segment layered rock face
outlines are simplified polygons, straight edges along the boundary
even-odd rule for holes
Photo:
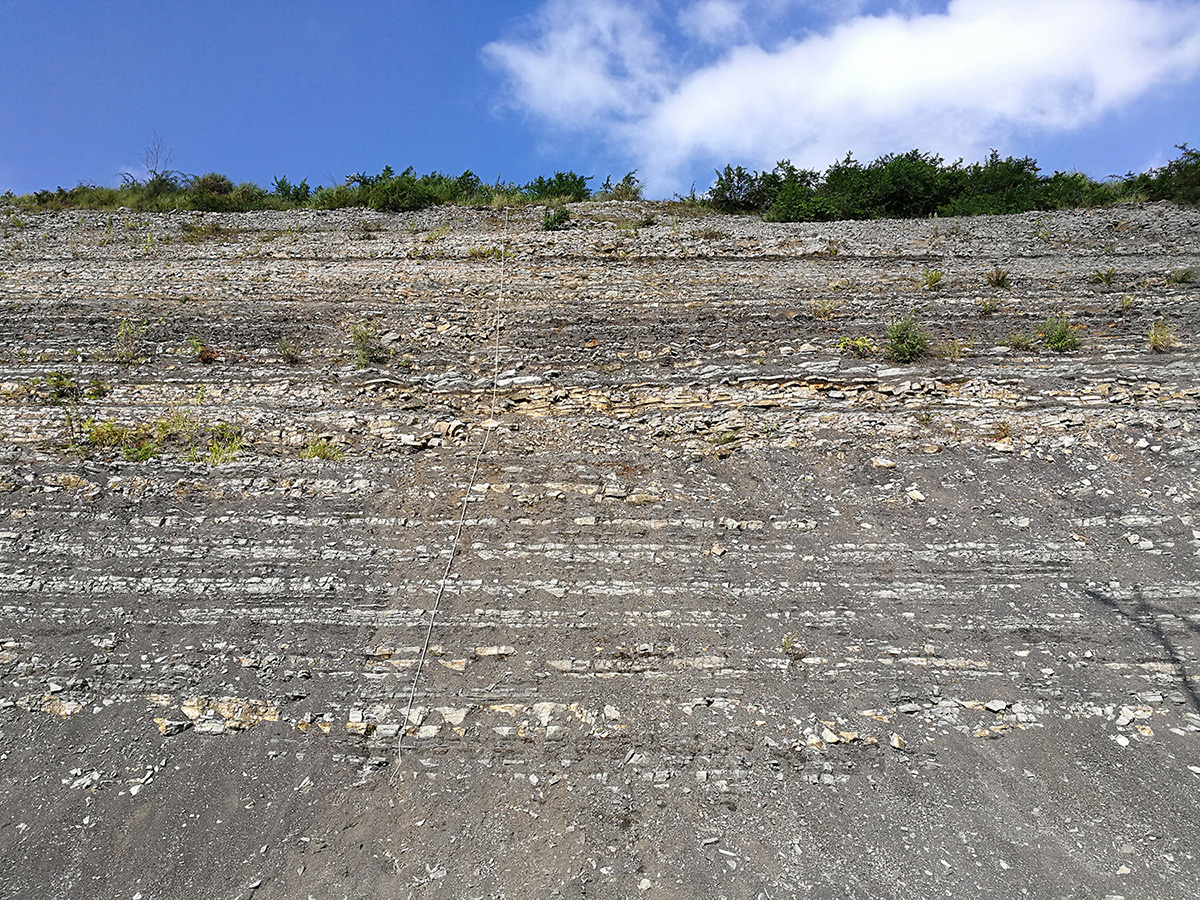
[[[1200,524],[1197,507],[1200,296],[1200,211],[1164,205],[956,220],[777,225],[672,204],[575,204],[567,230],[541,231],[542,209],[238,214],[0,213],[0,895],[17,898],[339,897],[570,898],[1195,897],[1200,890]],[[911,311],[934,352],[904,364],[885,357],[888,324]]]

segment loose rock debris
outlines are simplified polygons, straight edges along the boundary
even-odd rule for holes
[[[235,214],[0,213],[0,854],[5,897],[719,897],[1100,896],[1192,898],[1200,891],[1200,763],[1196,287],[1164,276],[1200,264],[1200,212],[1164,204],[974,219],[777,226],[670,204],[574,205],[568,231],[541,232],[541,212],[440,209],[396,216],[358,211]],[[884,342],[887,321],[912,310],[940,353],[908,366],[840,351],[842,337]],[[1078,350],[1056,354],[1037,341],[1037,325],[1061,312],[1081,339]],[[460,514],[464,527],[428,648],[422,643]],[[1163,316],[1176,327],[1171,352],[1150,353],[1146,330]],[[222,224],[210,242],[180,242],[183,223]],[[994,266],[1010,271],[1010,291],[986,286]],[[505,296],[496,257],[471,248],[504,247]],[[1111,266],[1119,275],[1111,289],[1089,277]],[[936,292],[921,286],[928,268],[945,273]]]

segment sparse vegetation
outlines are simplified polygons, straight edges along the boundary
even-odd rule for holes
[[[562,230],[568,227],[571,218],[568,210],[564,207],[548,208],[541,222],[541,228],[546,231],[555,231]]]
[[[1136,303],[1136,298],[1131,294],[1124,294],[1119,303],[1119,313],[1124,314],[1129,313],[1134,307]]]
[[[299,343],[293,338],[280,338],[277,344],[277,350],[283,360],[290,365],[295,365],[299,363],[301,359],[301,351]]]
[[[365,368],[371,365],[384,362],[388,359],[389,355],[380,343],[377,329],[374,324],[367,322],[359,322],[352,325],[350,333],[350,340],[355,356],[355,368]]]
[[[1111,268],[1095,271],[1091,276],[1092,283],[1108,286],[1111,286],[1115,281],[1117,274],[1116,268]]]
[[[994,314],[999,309],[999,301],[994,297],[985,297],[978,300],[976,304],[980,315],[987,316]]]
[[[1189,284],[1195,281],[1195,271],[1191,268],[1178,268],[1171,271],[1167,277],[1167,283],[1175,285]]]
[[[923,283],[925,288],[931,290],[936,290],[942,285],[943,277],[943,272],[936,269],[927,269],[922,274]]]
[[[594,197],[598,200],[635,201],[642,200],[645,186],[637,177],[636,169],[626,174],[616,185],[611,182],[611,177],[607,177]]]
[[[914,362],[929,353],[930,336],[919,328],[914,315],[910,314],[893,320],[887,324],[887,341],[883,350],[884,356],[893,361],[901,363]]]
[[[863,358],[871,356],[877,352],[877,347],[869,336],[853,337],[846,336],[839,339],[836,346],[839,351]]]
[[[203,364],[209,364],[215,361],[219,355],[216,350],[208,345],[198,338],[192,337],[187,340],[187,349]]]
[[[311,441],[300,451],[299,458],[304,459],[315,459],[335,461],[343,458],[344,452],[339,446],[326,439],[317,438]]]
[[[202,223],[182,222],[180,226],[181,232],[181,240],[186,243],[195,244],[211,241],[223,243],[230,241],[241,233],[241,229],[227,227],[215,222]]]
[[[1072,328],[1066,316],[1061,314],[1050,317],[1039,326],[1038,332],[1047,347],[1055,352],[1062,353],[1075,349],[1080,345],[1080,339]]]
[[[1157,353],[1168,352],[1173,346],[1175,342],[1175,330],[1173,325],[1164,318],[1159,318],[1150,327],[1148,334],[1148,342],[1150,350]]]
[[[1006,270],[999,267],[995,267],[985,275],[986,282],[989,286],[1001,289],[1008,289],[1011,285],[1010,273]]]
[[[972,341],[960,339],[952,339],[939,344],[935,349],[935,355],[957,362],[961,359],[965,352],[973,346]]]
[[[142,361],[143,341],[149,326],[146,321],[136,322],[130,319],[123,319],[119,325],[116,338],[113,345],[112,358],[119,363],[129,365]]]
[[[501,252],[500,248],[493,245],[489,246],[476,245],[468,248],[467,257],[474,259],[488,259],[490,258],[501,259]]]
[[[835,300],[829,299],[823,299],[821,300],[812,300],[809,304],[809,311],[813,318],[823,321],[827,321],[833,318],[836,314],[838,308],[838,304]]]
[[[1011,332],[1005,340],[1004,343],[1013,350],[1022,351],[1027,351],[1031,349],[1037,336],[1022,332]]]

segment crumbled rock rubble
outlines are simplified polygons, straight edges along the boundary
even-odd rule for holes
[[[542,209],[214,214],[0,213],[0,895],[13,898],[787,898],[1193,898],[1200,894],[1200,515],[1197,506],[1200,286],[1170,273],[1200,265],[1200,211],[1163,204],[976,219],[777,225],[669,204],[575,204],[567,230],[541,231]],[[887,322],[912,310],[938,353],[905,366],[844,346],[847,337],[884,345]],[[1040,322],[1065,313],[1080,346],[1059,354],[1035,339]],[[1147,333],[1160,319],[1174,334],[1168,352],[1150,352]],[[995,267],[1010,274],[1007,289],[986,283]]]

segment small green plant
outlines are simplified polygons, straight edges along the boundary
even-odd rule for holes
[[[119,325],[113,348],[113,358],[116,362],[128,365],[141,361],[142,343],[148,327],[148,323],[144,321],[138,322],[125,318]]]
[[[427,243],[434,243],[448,236],[451,232],[451,224],[447,222],[430,229],[420,240]]]
[[[215,222],[201,224],[184,222],[180,225],[181,233],[181,240],[186,243],[197,244],[212,241],[222,243],[228,242],[241,233],[241,228],[229,228]]]
[[[996,441],[1011,441],[1015,436],[1015,431],[1011,423],[1006,420],[1000,420],[994,424],[992,432],[992,438]]]
[[[1114,283],[1117,275],[1116,268],[1110,268],[1096,271],[1092,274],[1090,279],[1092,283],[1110,286]]]
[[[385,228],[381,222],[373,221],[362,221],[357,225],[355,230],[351,232],[351,238],[355,240],[366,241],[374,240],[377,233]]]
[[[1011,285],[1011,280],[1010,273],[1006,270],[999,267],[995,267],[985,275],[986,283],[992,287],[1003,289],[1008,289]]]
[[[1130,294],[1124,294],[1119,302],[1119,312],[1122,314],[1126,314],[1132,311],[1136,303],[1136,299],[1134,295]]]
[[[501,259],[501,252],[500,248],[493,245],[489,246],[476,245],[468,248],[467,256],[472,259],[488,259],[490,258]]]
[[[1175,327],[1164,318],[1160,318],[1149,327],[1148,340],[1150,351],[1158,353],[1168,352],[1175,343]]]
[[[69,373],[57,372],[48,372],[44,384],[46,389],[49,402],[54,405],[63,405],[67,403],[76,402],[80,399],[83,393],[73,377]]]
[[[355,362],[356,368],[365,368],[373,364],[385,362],[389,355],[379,342],[377,329],[372,323],[360,322],[352,326],[350,336],[351,344],[355,354]]]
[[[290,365],[295,365],[299,363],[301,359],[301,352],[299,343],[295,340],[290,338],[280,338],[277,344],[277,350],[283,360]]]
[[[1195,279],[1195,272],[1193,268],[1179,268],[1171,271],[1167,277],[1167,283],[1176,285],[1193,283]]]
[[[994,297],[985,297],[977,301],[976,304],[980,315],[987,316],[994,314],[999,309],[999,301]]]
[[[927,269],[922,274],[922,278],[925,288],[929,290],[936,290],[942,285],[943,277],[943,272],[936,269]]]
[[[869,336],[855,337],[846,336],[839,339],[836,345],[839,351],[857,356],[861,358],[865,358],[874,355],[878,349]]]
[[[797,642],[797,634],[794,632],[787,632],[782,635],[780,643],[780,650],[789,656],[794,658],[802,656],[806,652],[804,647],[800,646]]]
[[[189,352],[199,360],[203,364],[209,364],[215,361],[218,357],[218,352],[195,336],[188,338],[186,344]]]
[[[189,455],[192,461],[206,462],[211,465],[216,465],[233,460],[244,447],[243,435],[241,429],[227,423],[222,422],[212,426],[210,439],[206,448],[193,447]]]
[[[834,317],[838,308],[838,304],[835,300],[829,299],[815,300],[809,302],[809,311],[813,318],[823,321],[828,321]]]
[[[542,229],[546,231],[557,231],[562,230],[568,227],[571,218],[569,211],[564,207],[560,207],[555,209],[548,209],[543,218],[541,225]]]
[[[836,258],[839,254],[841,250],[841,242],[836,239],[831,239],[826,241],[825,252],[830,258]]]
[[[1066,316],[1060,314],[1049,318],[1038,327],[1038,332],[1048,348],[1055,352],[1062,353],[1079,347],[1080,339],[1073,330]]]
[[[611,182],[611,175],[607,177],[595,196],[597,200],[635,201],[641,200],[645,185],[638,179],[635,170],[627,173],[616,185]]]
[[[300,451],[299,458],[304,459],[315,459],[336,461],[343,458],[345,452],[338,446],[327,439],[314,439]]]
[[[950,360],[954,362],[958,362],[967,350],[973,346],[973,342],[968,340],[958,339],[952,339],[938,345],[936,349],[936,355]]]
[[[1021,332],[1011,332],[1005,340],[1004,343],[1013,350],[1022,351],[1027,351],[1031,349],[1035,340],[1035,336]]]
[[[887,324],[887,341],[883,350],[885,357],[896,362],[903,363],[912,362],[926,355],[929,350],[930,336],[920,329],[913,314],[909,314],[893,320]]]

